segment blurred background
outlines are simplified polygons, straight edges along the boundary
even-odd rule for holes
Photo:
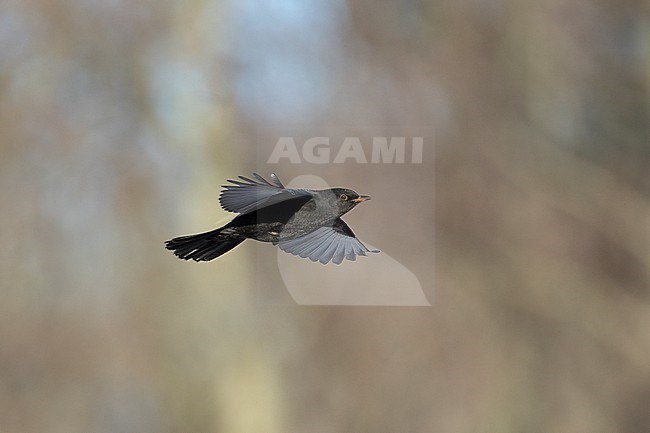
[[[650,430],[650,8],[646,1],[383,0],[181,1],[3,0],[0,4],[0,221],[2,245],[0,252],[0,432],[479,432],[636,433]],[[273,248],[248,242],[212,263],[181,262],[162,247],[165,239],[211,228],[229,216],[218,207],[218,191],[226,179],[254,171],[276,173],[286,182],[299,175],[316,174],[334,186],[349,186],[374,198],[345,217],[357,234],[409,268],[418,278],[432,307],[303,307],[295,304],[280,281]],[[364,142],[376,136],[424,136],[423,164],[266,164],[279,137],[330,136],[335,150],[340,136],[359,136]]]

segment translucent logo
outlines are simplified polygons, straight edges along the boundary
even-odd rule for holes
[[[288,291],[296,303],[300,305],[399,306],[430,306],[417,276],[397,260],[392,257],[371,239],[367,239],[359,234],[359,228],[351,227],[370,250],[379,249],[381,253],[358,257],[353,261],[344,260],[339,266],[331,262],[325,265],[288,254],[277,249],[277,261],[280,274]],[[330,187],[321,177],[310,175],[303,175],[293,179],[287,186],[296,188],[325,189]]]
[[[283,162],[288,162],[294,164],[304,163],[317,164],[342,164],[349,161],[361,164],[402,164],[406,163],[419,164],[423,163],[423,137],[411,137],[408,141],[406,137],[382,137],[374,136],[370,142],[364,142],[358,137],[345,137],[342,141],[337,143],[329,137],[312,137],[308,139],[299,147],[294,137],[280,137],[267,161],[268,164],[277,164]]]

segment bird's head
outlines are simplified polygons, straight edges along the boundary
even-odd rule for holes
[[[334,209],[338,217],[348,212],[358,204],[365,201],[370,200],[370,196],[366,195],[361,195],[352,190],[344,188],[332,188],[332,189],[320,191],[329,208]]]

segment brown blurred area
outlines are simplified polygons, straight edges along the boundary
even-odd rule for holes
[[[361,0],[261,2],[192,1],[4,0],[0,5],[0,224],[3,242],[0,251],[0,432],[455,432],[636,433],[650,430],[650,8],[642,1],[489,1]],[[373,195],[373,201],[345,217],[359,234],[414,271],[433,307],[305,307],[294,305],[278,279],[273,247],[244,245],[210,264],[178,261],[162,245],[169,237],[209,229],[228,216],[217,204],[219,186],[228,178],[253,171],[277,173],[284,181],[305,173]],[[425,135],[423,164],[266,164],[278,137],[367,136]]]

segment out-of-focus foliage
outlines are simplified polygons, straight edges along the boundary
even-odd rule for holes
[[[400,1],[376,0],[192,1],[4,0],[0,5],[0,216],[2,247],[0,251],[0,432],[320,432],[381,431],[637,433],[650,430],[650,12],[641,1]],[[272,248],[245,245],[209,264],[181,263],[161,245],[172,236],[210,228],[228,215],[217,208],[218,189],[224,179],[252,171],[276,172],[284,179],[307,173],[372,194],[373,201],[348,215],[358,233],[417,273],[433,306],[429,308],[294,307],[278,280]],[[278,136],[358,136],[369,130],[375,135],[424,135],[426,148],[422,165],[265,165]]]

